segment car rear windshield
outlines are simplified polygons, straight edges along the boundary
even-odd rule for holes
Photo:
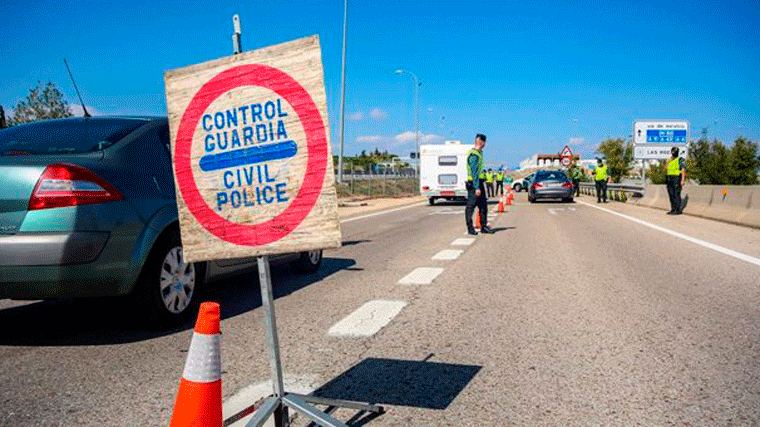
[[[0,156],[44,154],[78,154],[101,150],[117,142],[146,122],[138,119],[90,118],[51,120],[31,123],[0,130]]]
[[[568,179],[564,172],[558,171],[552,171],[546,172],[536,174],[535,180],[536,182],[545,181],[568,181]]]

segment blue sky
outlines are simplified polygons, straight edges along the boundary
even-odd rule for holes
[[[571,147],[585,156],[592,155],[598,143],[607,136],[628,137],[635,119],[685,119],[691,122],[693,136],[709,124],[709,136],[731,141],[739,133],[760,141],[760,2],[675,1],[670,3],[631,1],[583,2],[396,1],[349,1],[348,52],[345,149],[347,154],[377,147],[408,155],[414,145],[414,89],[410,77],[393,73],[400,68],[414,72],[423,83],[420,92],[420,131],[425,142],[452,138],[470,142],[477,131],[488,135],[486,154],[489,163],[513,166],[532,153],[557,153],[571,136],[583,138],[584,144]],[[62,62],[64,56],[70,62],[86,104],[100,114],[165,114],[163,71],[231,54],[232,14],[240,13],[245,51],[313,34],[321,36],[333,146],[338,144],[343,1],[164,1],[103,4],[91,2],[24,2],[0,0],[4,18],[0,26],[0,103],[8,112],[38,80],[56,82],[73,105],[77,97]]]

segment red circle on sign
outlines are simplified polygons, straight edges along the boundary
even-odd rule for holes
[[[238,66],[221,72],[201,87],[185,110],[178,129],[174,158],[179,189],[190,212],[205,229],[222,240],[240,245],[255,246],[267,244],[279,240],[294,230],[312,210],[321,193],[327,165],[327,140],[324,124],[317,106],[303,87],[289,75],[277,69],[262,65],[252,64]],[[290,104],[301,120],[306,135],[308,155],[305,176],[297,194],[287,209],[270,220],[256,224],[240,224],[225,219],[208,206],[197,187],[190,160],[193,137],[199,121],[210,104],[224,93],[241,86],[258,86],[272,90]]]

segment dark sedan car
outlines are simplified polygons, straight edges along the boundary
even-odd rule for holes
[[[535,175],[528,189],[528,200],[532,203],[540,198],[557,199],[562,199],[563,202],[573,202],[573,192],[574,188],[572,182],[563,171],[553,170],[547,170],[545,171],[538,171]]]
[[[42,121],[0,130],[0,298],[35,299],[134,295],[143,314],[154,323],[175,323],[190,315],[196,302],[199,289],[206,280],[251,266],[252,258],[187,264],[183,260],[169,142],[169,130],[166,118],[146,117],[98,117]],[[315,271],[321,263],[322,251],[317,250],[277,258],[292,261],[300,271]]]

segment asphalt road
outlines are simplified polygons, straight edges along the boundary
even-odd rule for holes
[[[328,252],[320,273],[299,277],[285,265],[272,268],[284,371],[290,380],[323,396],[383,403],[388,412],[364,424],[378,426],[760,426],[760,231],[686,216],[668,217],[663,212],[614,203],[598,205],[588,196],[575,203],[527,203],[523,192],[512,212],[490,217],[497,234],[476,237],[470,245],[451,245],[458,239],[465,239],[461,205],[418,205],[343,223],[344,248]],[[140,330],[131,320],[139,314],[106,301],[88,302],[77,301],[24,303],[0,301],[0,426],[168,426],[193,326],[162,333]],[[257,277],[254,270],[216,283],[205,297],[222,303],[222,353],[224,397],[229,402],[270,377]],[[439,268],[440,273],[430,284],[399,284],[419,267]],[[350,315],[365,304],[382,307],[385,302],[394,302],[397,311],[376,309],[352,327]],[[389,322],[373,334],[373,324],[385,317]],[[355,413],[343,410],[336,412],[345,421]]]

